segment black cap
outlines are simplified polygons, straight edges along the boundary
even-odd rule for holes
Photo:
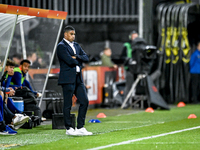
[[[129,40],[133,40],[131,38],[132,34],[138,34],[136,30],[132,30],[129,35]]]
[[[130,35],[131,34],[137,34],[137,32],[138,31],[135,30],[131,31]]]

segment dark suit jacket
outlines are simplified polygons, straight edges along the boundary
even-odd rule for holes
[[[79,45],[78,43],[74,42],[74,46],[76,51],[76,55],[74,54],[73,50],[67,42],[63,39],[57,46],[57,54],[60,64],[60,72],[58,82],[59,85],[70,83],[74,83],[76,79],[76,66],[77,64],[80,68],[81,78],[83,82],[81,70],[82,68],[82,62],[88,62],[89,60],[88,56],[87,55],[82,49]],[[76,56],[76,58],[77,59],[73,59],[72,56]]]

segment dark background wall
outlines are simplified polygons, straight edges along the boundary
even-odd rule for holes
[[[133,30],[138,30],[138,19],[122,19],[124,20],[118,19],[102,19],[99,21],[96,19],[84,19],[84,21],[81,20],[76,22],[76,18],[70,18],[65,21],[64,26],[69,24],[75,27],[77,35],[75,40],[82,44],[83,47],[86,47],[92,43],[109,41],[110,42],[116,42],[123,43],[128,41],[128,37],[129,33]],[[156,8],[159,3],[165,2],[175,2],[179,0],[143,0],[144,4],[143,5],[144,12],[143,23],[143,37],[147,42],[148,44],[155,45],[157,44],[157,39],[158,35],[157,28],[156,12]],[[72,1],[56,0],[58,1],[52,0],[31,0],[27,1],[23,0],[0,0],[0,4],[7,4],[21,6],[25,6],[38,8],[49,9],[64,11],[68,11],[68,17],[77,11],[79,11],[74,8],[72,11],[73,6]],[[130,0],[126,1],[129,5],[129,6],[119,3],[124,1],[115,1],[120,4],[113,3],[111,10],[103,8],[103,4],[105,3],[109,6],[108,2],[112,2],[110,1],[102,0],[102,13],[108,14],[112,12],[115,15],[120,14],[118,15],[130,13],[133,9],[132,15],[137,15],[138,11],[138,0]],[[121,52],[121,47],[117,47],[113,50],[116,51],[116,54]],[[200,3],[198,0],[192,0],[192,2]],[[63,36],[63,31],[60,37],[60,41]],[[93,7],[90,7],[92,15]],[[127,13],[126,11],[128,7],[130,10]],[[191,0],[185,0],[185,2],[189,2]],[[87,7],[87,3],[85,3],[85,7]],[[93,1],[90,1],[91,5]],[[85,12],[87,14],[87,8]],[[74,2],[74,7],[76,4]],[[76,7],[79,9],[81,7]],[[36,33],[37,32],[33,32],[33,34]],[[81,4],[81,0],[79,1]],[[134,7],[130,6],[134,5]],[[120,6],[123,5],[123,7]]]

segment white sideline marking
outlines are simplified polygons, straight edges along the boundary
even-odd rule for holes
[[[109,122],[104,122],[107,123],[130,123],[134,121],[107,121]]]
[[[134,142],[140,141],[148,139],[155,138],[168,135],[173,134],[179,133],[182,132],[196,129],[200,128],[200,126],[196,126],[198,127],[194,127],[181,130],[174,131],[170,132],[157,135],[149,136],[150,137],[145,137],[137,139],[130,140],[118,143],[106,145],[107,146],[102,146],[94,148],[88,149],[86,150],[97,150],[111,147],[121,145],[128,144]]]

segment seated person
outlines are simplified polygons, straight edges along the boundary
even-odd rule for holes
[[[35,95],[35,96],[39,97],[41,96],[39,92],[38,94],[35,90],[34,92],[28,80],[25,79],[26,75],[27,71],[28,72],[30,65],[30,61],[28,60],[22,60],[19,67],[15,67],[14,70],[14,75],[9,77],[11,78],[11,80],[10,84],[8,80],[7,82],[8,82],[6,85],[7,88],[8,84],[9,84],[9,87],[14,87],[12,88],[16,89],[20,87],[25,86],[29,88]]]
[[[16,64],[15,63],[15,62],[9,59],[7,59],[5,70],[6,72],[7,70],[6,79],[8,80],[4,81],[3,82],[2,86],[4,87],[8,87],[8,88],[10,91],[10,92],[9,96],[13,96],[15,94],[15,90],[11,87],[9,87],[10,82],[11,82],[12,77],[14,74],[14,68]],[[22,113],[17,107],[16,108],[13,102],[12,98],[8,97],[7,96],[6,101],[7,107],[14,113]]]
[[[6,104],[5,104],[3,100],[5,99],[6,101],[6,98],[4,98],[4,93],[1,91],[3,91],[10,96],[12,96],[16,93],[15,92],[12,88],[8,88],[0,87],[0,134],[7,135],[12,134],[16,134],[17,132],[12,130],[9,126],[5,125],[7,124],[11,124],[12,125],[14,129],[18,129],[25,123],[30,119],[28,118],[30,117],[19,114],[14,114],[8,109]],[[5,118],[5,122],[4,120]]]
[[[5,104],[3,100],[4,96],[3,92],[0,92],[0,134],[3,135],[15,135],[17,132],[13,130],[7,125],[5,124],[11,124],[12,127],[16,130],[18,129],[29,120],[29,117],[27,116],[25,116],[21,114],[14,114],[8,109],[6,104]],[[5,91],[10,94],[10,90],[7,88],[6,87]],[[2,88],[0,89],[4,91],[4,88]],[[5,118],[5,122],[4,120]]]
[[[7,83],[5,84],[7,88],[8,85],[13,88],[17,91],[18,90],[17,89],[22,87],[26,87],[32,91],[32,92],[35,96],[36,97],[41,97],[41,93],[39,93],[35,91],[34,92],[29,82],[25,78],[30,66],[30,61],[26,59],[24,60],[22,60],[19,67],[14,68],[14,75],[9,77],[12,79],[10,80],[12,81],[8,80],[6,81],[8,82],[10,81],[10,83]],[[25,100],[24,103],[24,110],[27,111],[34,111],[34,115],[37,116],[39,116],[41,119],[41,111],[39,107],[38,107],[34,101],[28,103],[27,104]],[[19,95],[18,95],[20,97],[24,97]],[[16,91],[16,96],[17,94],[17,92]]]
[[[117,65],[112,62],[111,58],[112,52],[110,48],[105,48],[102,55],[101,56],[102,66],[105,66],[117,68]]]
[[[11,81],[12,77],[14,74],[14,69],[16,64],[15,63],[15,62],[9,59],[7,59],[6,66],[5,65],[4,75],[7,70],[6,77],[6,81],[3,81],[3,85],[1,86],[6,87],[8,88]]]
[[[8,135],[6,134],[10,135],[14,135],[18,132],[13,130],[9,127],[9,126],[5,124],[5,122],[3,118],[4,112],[4,104],[2,103],[4,103],[2,98],[0,95],[0,135]],[[6,115],[5,118],[7,118]],[[13,117],[14,119],[14,116]]]

